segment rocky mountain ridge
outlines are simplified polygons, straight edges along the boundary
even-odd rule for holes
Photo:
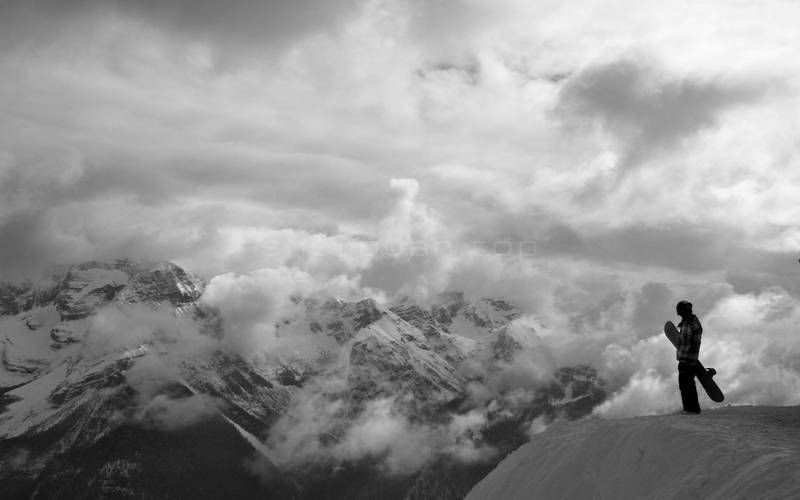
[[[166,301],[177,307],[196,301],[203,292],[204,284],[199,278],[191,275],[175,264],[167,262],[149,264],[139,264],[127,259],[105,261],[91,261],[76,265],[54,272],[46,282],[34,284],[30,282],[14,284],[0,283],[0,316],[17,314],[53,303],[63,320],[75,320],[85,318],[94,312],[96,308],[114,301],[125,303],[158,303]]]
[[[534,388],[505,386],[489,400],[476,400],[472,394],[477,386],[491,386],[519,361],[550,367],[545,347],[532,328],[515,322],[521,313],[502,299],[483,299],[471,304],[460,293],[444,294],[436,305],[423,307],[406,300],[384,306],[369,298],[351,302],[335,298],[295,297],[295,312],[275,325],[276,335],[306,335],[313,348],[290,356],[267,352],[244,356],[224,344],[225,325],[220,316],[200,301],[205,284],[174,264],[141,265],[125,260],[86,263],[66,269],[45,286],[0,286],[0,444],[0,485],[25,497],[50,498],[87,494],[80,482],[90,470],[114,491],[156,495],[154,488],[174,483],[173,479],[150,482],[151,466],[141,462],[142,449],[120,449],[119,444],[143,435],[152,456],[175,465],[156,444],[160,438],[173,443],[181,434],[203,441],[203,429],[210,429],[209,441],[225,435],[239,462],[238,473],[222,479],[202,457],[184,456],[204,476],[226,480],[250,496],[313,498],[325,484],[334,498],[364,495],[391,484],[390,498],[435,498],[465,494],[493,462],[459,463],[440,456],[428,467],[388,479],[375,464],[376,457],[341,462],[329,457],[310,464],[284,461],[268,445],[277,429],[289,429],[297,411],[311,398],[339,409],[328,424],[303,438],[333,445],[347,436],[349,426],[376,401],[391,401],[393,413],[417,425],[440,426],[479,411],[485,420],[481,430],[454,437],[501,453],[527,439],[527,427],[533,418],[575,418],[586,414],[605,397],[602,381],[590,367],[563,367]],[[80,465],[66,458],[91,454],[107,458]],[[55,477],[72,478],[57,485]],[[177,446],[187,454],[193,447]]]

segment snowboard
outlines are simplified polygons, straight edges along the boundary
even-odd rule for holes
[[[721,390],[713,379],[716,372],[713,368],[707,369],[697,360],[697,366],[698,368],[696,374],[698,380],[711,400],[718,403],[724,401],[724,396]],[[671,321],[667,321],[664,326],[664,333],[677,350],[679,332],[677,328]]]

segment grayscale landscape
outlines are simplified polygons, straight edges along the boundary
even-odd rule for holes
[[[792,498],[800,496],[800,156],[800,68],[793,62],[800,47],[800,5],[779,0],[727,2],[392,0],[10,0],[0,2],[0,499],[374,499]]]

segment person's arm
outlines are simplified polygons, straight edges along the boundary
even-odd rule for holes
[[[692,323],[692,339],[699,345],[701,341],[702,333],[703,329],[699,319],[695,316]]]
[[[699,351],[701,343],[703,329],[701,324],[697,316],[695,316],[690,324],[690,348],[694,354],[695,359],[699,355]]]
[[[677,345],[676,347],[678,360],[682,360],[686,359],[689,353],[691,344],[687,329],[688,329],[689,325],[683,320],[679,325],[679,333],[677,337]]]

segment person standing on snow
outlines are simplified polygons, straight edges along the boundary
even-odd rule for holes
[[[679,385],[684,413],[700,414],[700,409],[695,381],[699,369],[702,369],[698,361],[702,332],[702,326],[698,318],[692,311],[692,305],[689,301],[681,300],[676,307],[676,312],[682,319],[678,326],[679,333],[677,350],[676,355],[678,362]]]

